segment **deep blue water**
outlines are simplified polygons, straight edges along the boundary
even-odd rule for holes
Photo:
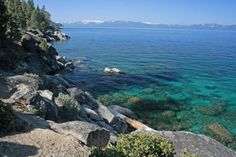
[[[211,123],[219,123],[236,136],[236,32],[231,31],[203,30],[181,30],[159,29],[155,30],[149,29],[123,29],[101,28],[80,28],[76,29],[65,29],[64,31],[72,37],[69,41],[54,43],[60,54],[72,59],[79,59],[83,62],[74,72],[66,75],[76,83],[83,89],[89,91],[106,105],[115,104],[131,107],[138,115],[140,119],[157,129],[176,130],[186,130],[198,133],[203,133],[207,125]],[[127,73],[124,75],[108,75],[103,72],[104,67],[116,67]]]

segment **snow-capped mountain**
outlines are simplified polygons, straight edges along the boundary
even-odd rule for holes
[[[204,24],[186,25],[179,25],[163,24],[148,22],[143,22],[125,21],[111,21],[93,20],[83,20],[79,21],[73,20],[72,21],[61,23],[67,28],[88,27],[106,27],[131,28],[176,28],[195,29],[221,29],[232,30],[236,30],[236,25],[228,25],[210,24]]]

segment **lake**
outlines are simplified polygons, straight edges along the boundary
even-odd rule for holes
[[[139,119],[145,123],[156,129],[165,130],[184,130],[211,135],[209,132],[209,126],[221,126],[234,136],[236,135],[236,32],[232,31],[214,30],[194,30],[172,29],[158,29],[92,28],[79,28],[73,29],[67,28],[63,30],[72,38],[67,41],[53,43],[60,54],[74,60],[77,59],[81,60],[81,65],[73,72],[65,75],[77,84],[83,90],[88,91],[106,105],[119,105],[129,107],[137,114]],[[110,75],[103,72],[104,67],[116,67],[127,73],[119,75]]]

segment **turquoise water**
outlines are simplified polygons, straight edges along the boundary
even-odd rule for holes
[[[231,31],[205,30],[181,30],[159,29],[155,30],[149,29],[123,29],[101,28],[80,28],[76,29],[65,29],[64,31],[72,37],[69,41],[54,43],[60,54],[72,59],[79,59],[83,62],[74,72],[66,75],[76,83],[83,89],[90,92],[106,105],[115,104],[129,107],[134,110],[142,121],[149,124],[153,128],[165,130],[186,130],[198,133],[206,133],[206,129],[209,124],[216,123],[220,124],[226,128],[232,135],[236,136],[236,32]],[[123,75],[109,75],[102,72],[105,67],[116,67],[127,73]]]

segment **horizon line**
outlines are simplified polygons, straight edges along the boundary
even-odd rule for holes
[[[162,23],[156,22],[140,21],[124,20],[72,20],[68,21],[58,22],[56,23],[67,24],[74,24],[78,23],[83,24],[101,24],[111,22],[109,23],[120,22],[128,23],[130,22],[143,24],[150,25],[161,25],[178,26],[186,26],[203,25],[213,25],[217,26],[215,25],[222,26],[235,26],[236,24],[227,24],[211,23],[203,23],[187,24],[174,24]]]

